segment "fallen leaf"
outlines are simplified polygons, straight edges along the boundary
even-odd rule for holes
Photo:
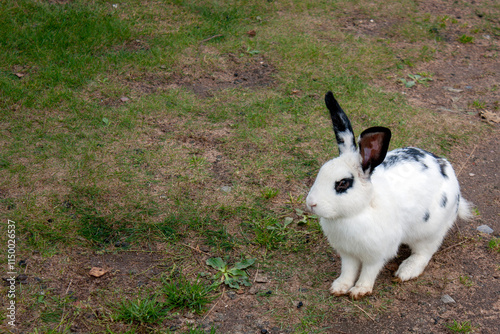
[[[21,78],[25,76],[25,74],[23,73],[14,73],[14,75],[15,75],[19,78]]]
[[[489,123],[500,123],[500,115],[494,113],[489,111],[483,110],[482,109],[479,113],[482,119]]]
[[[104,275],[110,271],[102,268],[96,267],[92,267],[89,273],[89,275],[93,276],[98,278],[103,276]]]
[[[120,100],[122,102],[126,102],[130,100],[129,98],[124,96],[125,97],[121,97]]]
[[[251,37],[257,36],[256,35],[256,31],[255,30],[251,30],[246,33]]]

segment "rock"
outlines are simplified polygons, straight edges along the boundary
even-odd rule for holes
[[[253,295],[257,294],[260,290],[261,289],[257,288],[254,284],[252,287],[251,286],[248,292],[249,294]]]
[[[488,226],[486,225],[480,225],[482,226],[478,226],[477,229],[478,231],[484,233],[491,234],[495,231]]]
[[[91,276],[99,278],[100,277],[104,275],[110,271],[102,268],[96,267],[92,267],[89,273],[90,277]]]
[[[227,186],[222,186],[221,189],[223,192],[227,193],[231,192],[232,188],[233,187]]]
[[[452,297],[447,294],[446,294],[441,297],[441,301],[446,304],[455,303],[455,301]]]
[[[236,297],[237,297],[235,292],[233,291],[229,291],[225,293],[227,294],[226,295],[232,300],[236,299]]]
[[[268,283],[268,278],[260,274],[257,274],[255,278],[255,282],[258,283]]]
[[[459,93],[464,91],[460,89],[456,89],[452,87],[445,87],[447,86],[443,87],[443,89],[444,89],[451,92],[455,93]]]

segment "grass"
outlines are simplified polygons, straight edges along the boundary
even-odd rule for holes
[[[450,332],[455,333],[470,333],[474,330],[474,326],[471,325],[470,321],[466,321],[460,322],[453,320],[453,323],[447,324],[446,323],[446,327]]]
[[[457,115],[444,115],[410,107],[402,94],[383,90],[374,82],[390,76],[401,78],[419,72],[418,84],[435,85],[413,67],[433,59],[447,34],[459,28],[463,36],[477,38],[469,27],[463,29],[451,18],[420,12],[411,1],[382,2],[344,1],[329,5],[321,1],[199,1],[179,0],[157,3],[138,1],[83,1],[55,2],[25,0],[0,3],[0,212],[17,223],[18,256],[56,263],[45,276],[64,285],[42,301],[27,296],[18,312],[41,314],[32,322],[22,319],[18,325],[34,332],[69,331],[72,322],[84,321],[96,332],[146,331],[168,320],[176,312],[204,313],[221,290],[198,278],[208,267],[198,256],[220,257],[233,264],[245,258],[257,259],[249,274],[257,270],[272,272],[283,282],[294,273],[275,269],[295,263],[299,272],[313,261],[328,262],[328,251],[317,220],[302,210],[310,182],[322,163],[337,153],[322,95],[332,89],[350,116],[356,133],[373,124],[390,126],[394,133],[391,148],[414,144],[442,155],[474,139],[487,127],[473,128]],[[76,289],[75,272],[86,277],[87,256],[116,258],[130,254],[157,254],[158,263],[148,258],[148,265],[122,282],[119,271],[111,271],[108,283],[129,298],[114,295],[110,289],[90,288],[78,301],[68,301],[64,293],[68,287]],[[323,329],[327,310],[321,305],[326,297],[307,297],[310,309],[296,324],[304,333]],[[358,35],[343,28],[345,15],[395,23],[372,35]],[[333,273],[310,273],[301,278],[318,294],[323,280],[333,280]],[[160,272],[182,267],[180,276],[162,280]],[[293,326],[285,306],[275,315]],[[480,33],[494,35],[496,28],[485,23]],[[287,295],[284,282],[279,296]],[[394,43],[409,43],[403,50]],[[33,264],[29,270],[45,271]],[[281,300],[273,295],[264,300]],[[138,289],[139,281],[148,286]]]
[[[142,299],[132,300],[127,300],[118,305],[114,319],[115,320],[130,323],[137,322],[142,324],[147,323],[157,323],[164,320],[164,318],[169,314],[168,310],[163,303],[157,301],[156,297],[153,296]]]
[[[167,281],[163,281],[162,293],[165,295],[165,305],[170,309],[186,309],[192,312],[198,313],[202,313],[206,307],[214,298],[214,290],[216,289],[216,285],[207,285],[199,281],[195,282],[190,282],[185,277],[181,276],[177,278]]]
[[[499,252],[500,254],[500,238],[496,237],[495,237],[491,239],[490,240],[488,243],[488,247],[493,251]]]

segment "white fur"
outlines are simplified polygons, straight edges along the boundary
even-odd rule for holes
[[[444,159],[446,177],[437,162],[436,157],[428,154],[419,161],[403,158],[392,164],[378,165],[370,176],[361,169],[361,158],[358,151],[346,150],[339,157],[325,163],[319,171],[317,178],[308,195],[306,201],[309,210],[319,216],[323,231],[332,247],[336,249],[342,260],[342,273],[333,283],[330,289],[331,294],[340,295],[349,293],[351,297],[357,299],[365,295],[371,294],[376,277],[386,262],[395,256],[401,243],[409,245],[413,254],[402,263],[395,274],[402,282],[419,276],[441,244],[445,235],[458,216],[465,218],[470,216],[469,204],[461,196],[458,182],[450,164]],[[354,184],[347,192],[338,194],[334,189],[335,182],[347,177],[354,177]],[[392,157],[401,156],[402,150],[395,150],[388,153],[385,162]]]

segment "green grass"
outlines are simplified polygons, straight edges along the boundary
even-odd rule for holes
[[[458,116],[439,114],[411,107],[402,94],[381,89],[375,82],[407,77],[418,65],[431,60],[451,30],[476,38],[473,28],[462,28],[451,18],[420,12],[411,0],[393,2],[341,1],[332,4],[321,1],[202,1],[178,0],[165,2],[82,0],[63,2],[21,0],[0,3],[0,212],[16,222],[19,256],[26,258],[35,253],[45,262],[72,254],[79,258],[92,253],[112,258],[133,252],[157,252],[160,263],[150,263],[161,272],[173,267],[182,268],[181,276],[164,281],[157,274],[150,276],[145,292],[112,276],[109,290],[91,291],[78,304],[47,299],[44,304],[28,298],[19,311],[40,314],[31,324],[22,323],[18,325],[44,332],[62,330],[89,314],[97,314],[90,331],[122,332],[109,317],[112,312],[130,333],[155,326],[176,312],[203,313],[222,287],[214,288],[196,279],[207,268],[201,256],[220,257],[233,264],[244,258],[256,258],[256,265],[249,270],[270,270],[294,262],[299,270],[310,264],[314,255],[327,262],[326,254],[311,254],[313,247],[327,247],[316,219],[302,211],[309,185],[323,162],[338,154],[322,95],[332,89],[351,119],[356,135],[368,126],[383,125],[393,129],[392,148],[413,144],[443,155],[475,139],[486,127],[475,128]],[[371,34],[358,35],[346,29],[341,18],[362,16],[377,21],[394,22]],[[320,313],[308,312],[299,321],[301,330],[313,332],[322,327],[326,310],[318,305],[325,301],[309,297]],[[67,286],[72,278],[64,268],[54,268],[42,274]],[[304,279],[319,288],[323,281],[333,279],[333,274],[308,273]],[[117,297],[110,292],[116,287],[131,298],[119,299],[117,311],[102,301]],[[480,34],[496,34],[495,26],[485,22]],[[52,296],[64,300],[63,288]],[[436,85],[421,79],[417,84]],[[68,259],[68,267],[79,266]],[[405,42],[404,50],[394,45]]]
[[[165,305],[157,300],[155,296],[151,296],[143,299],[131,300],[127,300],[120,303],[116,308],[116,313],[114,317],[114,320],[130,323],[136,322],[141,324],[146,323],[157,323],[164,320],[164,319],[169,313]]]
[[[165,297],[165,304],[170,310],[173,309],[187,310],[191,312],[200,313],[204,312],[208,304],[215,298],[214,291],[217,286],[215,285],[208,285],[199,281],[191,282],[184,277],[181,276],[174,279],[166,280],[163,281],[162,292]]]
[[[500,238],[498,237],[493,237],[488,243],[488,247],[493,251],[499,252],[500,254]]]
[[[453,323],[447,324],[446,323],[446,328],[452,333],[469,333],[473,332],[474,328],[474,326],[472,326],[470,321],[466,321],[460,322],[453,320]]]

